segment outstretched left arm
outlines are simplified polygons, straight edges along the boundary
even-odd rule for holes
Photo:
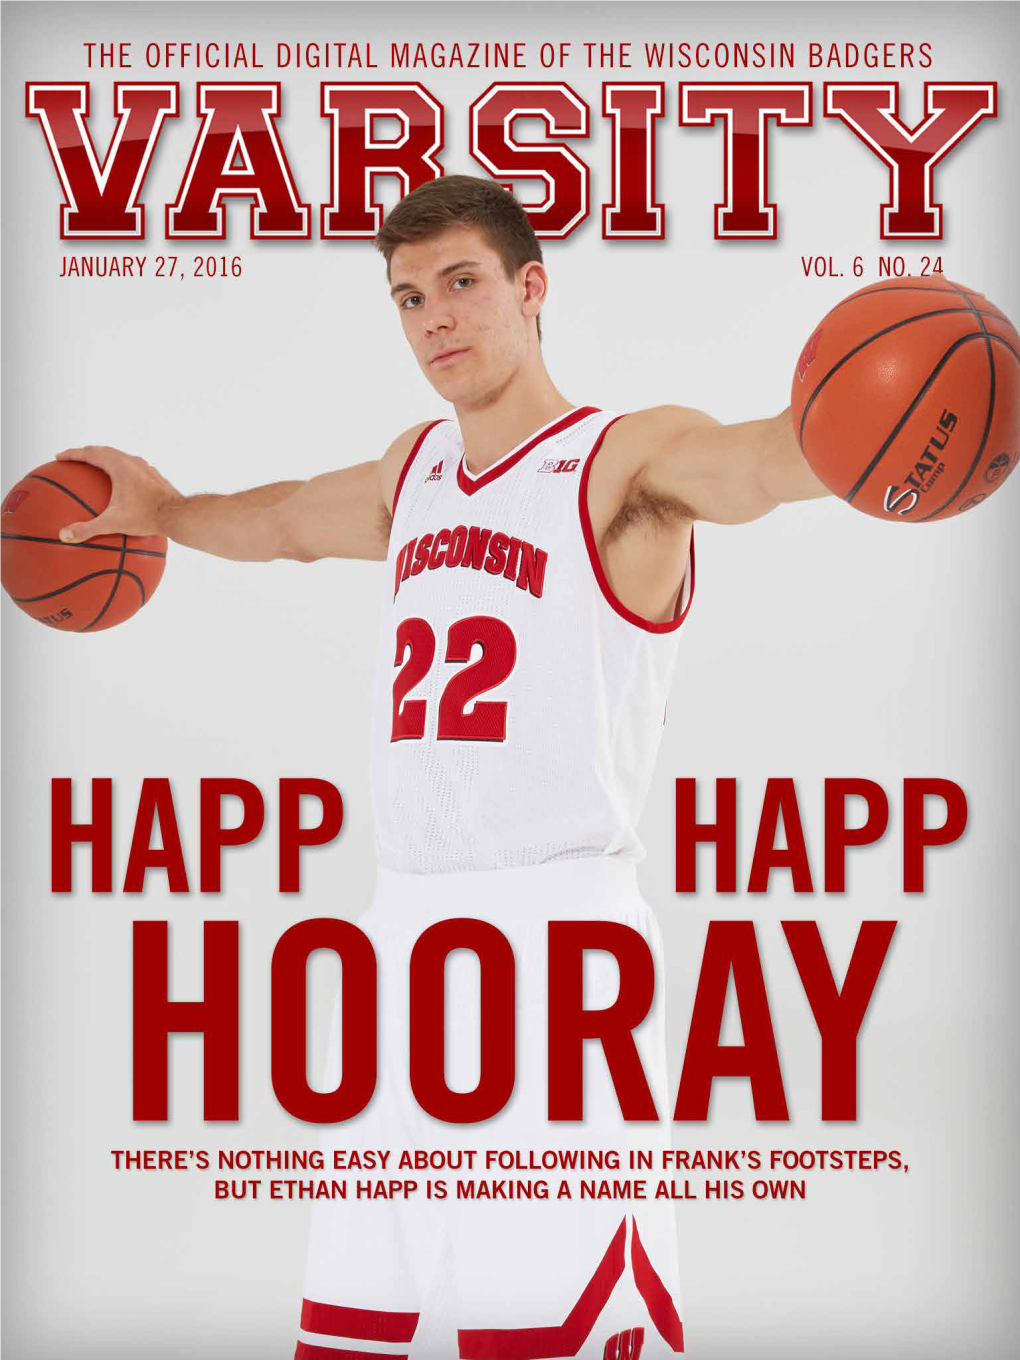
[[[620,418],[607,430],[603,455],[593,459],[587,493],[592,532],[605,573],[618,601],[642,617],[659,623],[674,618],[679,590],[688,567],[692,521],[738,524],[757,519],[783,503],[828,495],[802,456],[788,409],[774,418],[725,426],[699,411],[675,406],[646,409]]]
[[[658,502],[675,503],[685,518],[732,525],[756,519],[784,503],[810,499],[829,494],[807,463],[799,447],[789,409],[772,418],[724,426],[703,413],[684,408],[665,406],[638,412],[625,419],[627,443],[636,456],[632,489]]]

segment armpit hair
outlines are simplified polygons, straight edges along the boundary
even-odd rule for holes
[[[393,522],[391,513],[383,506],[380,511],[378,521],[378,527],[384,542],[388,542]]]
[[[606,534],[606,541],[613,540],[635,525],[646,524],[656,531],[673,529],[683,521],[692,521],[696,518],[693,510],[678,497],[651,493],[645,488],[632,486],[623,505],[610,524]]]

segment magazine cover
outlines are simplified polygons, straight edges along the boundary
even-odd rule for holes
[[[202,1360],[584,1360],[1006,1356],[1015,1350],[1017,1261],[1016,692],[1020,385],[1016,88],[1020,17],[1014,4],[3,3],[3,852],[4,1338],[10,1359]]]

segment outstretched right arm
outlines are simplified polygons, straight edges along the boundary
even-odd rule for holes
[[[95,519],[71,524],[60,533],[65,542],[79,542],[103,533],[161,534],[188,547],[237,561],[266,561],[284,558],[307,561],[330,557],[384,560],[387,552],[393,500],[399,475],[418,435],[425,426],[411,428],[393,442],[382,458],[301,481],[279,482],[231,495],[184,496],[143,459],[103,445],[64,450],[57,458],[88,462],[106,471],[113,483],[109,506]]]

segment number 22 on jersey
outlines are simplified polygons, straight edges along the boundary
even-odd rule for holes
[[[507,680],[517,661],[517,643],[511,628],[498,617],[476,615],[455,621],[449,626],[444,662],[464,665],[449,678],[438,701],[437,740],[505,741],[507,706],[505,701],[478,700],[478,696]],[[430,624],[422,618],[414,617],[403,620],[397,627],[395,665],[401,666],[393,685],[392,741],[424,739],[428,700],[407,697],[432,669],[436,654],[436,636]],[[476,661],[468,665],[475,644],[481,646],[482,654]],[[477,700],[470,712],[465,711],[471,700]]]

